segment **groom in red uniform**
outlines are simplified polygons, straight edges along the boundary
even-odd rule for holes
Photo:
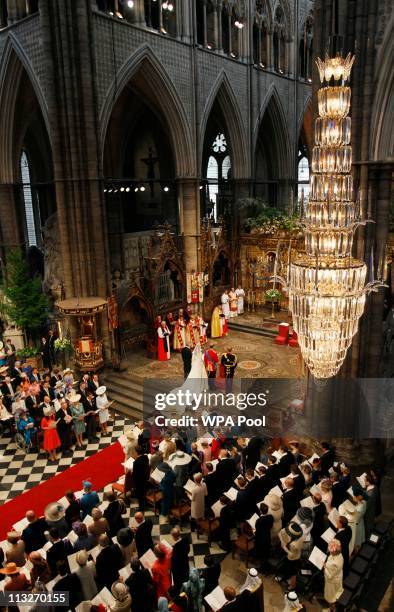
[[[212,343],[209,349],[204,352],[204,362],[208,377],[208,384],[210,389],[213,389],[215,385],[214,379],[215,379],[219,359],[217,353],[214,349],[214,345]]]

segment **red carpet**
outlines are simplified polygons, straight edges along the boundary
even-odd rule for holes
[[[124,473],[124,469],[121,463],[124,459],[124,452],[120,444],[117,442],[51,478],[27,491],[0,507],[0,540],[3,540],[13,524],[23,518],[27,510],[34,510],[38,515],[42,515],[47,504],[63,497],[65,492],[70,489],[74,491],[82,490],[82,480],[89,478],[95,490],[100,490],[105,486],[117,480],[120,475]]]

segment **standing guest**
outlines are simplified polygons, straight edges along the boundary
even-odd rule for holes
[[[88,561],[88,553],[84,550],[79,550],[76,555],[76,561],[78,568],[75,573],[79,579],[81,584],[83,597],[84,601],[89,601],[94,598],[98,591],[95,579],[96,577],[96,567],[93,561]]]
[[[289,523],[292,518],[295,514],[299,506],[299,503],[297,493],[294,487],[294,482],[292,478],[286,478],[284,484],[284,490],[282,498],[283,508],[283,525]]]
[[[123,559],[121,551],[118,545],[113,543],[106,534],[102,534],[99,538],[99,544],[102,550],[101,550],[96,559],[96,579],[97,585],[100,590],[106,586],[110,590],[112,583],[119,579],[119,571],[123,564]]]
[[[143,453],[141,446],[137,445],[135,449],[135,460],[133,465],[132,478],[132,483],[138,502],[139,508],[142,512],[145,508],[145,498],[147,490],[150,472],[149,461],[147,455]]]
[[[134,518],[136,522],[136,526],[134,529],[137,554],[139,558],[148,550],[153,548],[153,543],[152,534],[153,524],[151,518],[145,518],[143,513],[139,511],[135,513]]]
[[[194,474],[201,472],[202,468],[202,464],[204,457],[203,452],[198,450],[198,446],[196,442],[191,443],[191,461],[189,467],[188,473],[190,478],[192,478]]]
[[[132,529],[128,527],[122,527],[118,532],[116,536],[117,542],[121,551],[123,559],[123,566],[126,566],[130,563],[134,549],[134,533]]]
[[[82,404],[80,401],[81,397],[80,394],[73,394],[68,396],[68,400],[70,403],[70,409],[73,420],[74,431],[76,438],[76,448],[83,448],[83,435],[86,431],[85,418],[85,412]]]
[[[239,284],[235,292],[237,297],[237,309],[238,315],[243,314],[244,310],[244,304],[245,292],[241,286]]]
[[[38,550],[44,546],[47,540],[45,534],[48,529],[48,525],[43,517],[38,518],[33,510],[27,511],[25,516],[28,522],[28,524],[22,532],[22,539],[25,544],[26,553],[30,553],[34,550]]]
[[[131,563],[132,574],[126,579],[125,583],[128,587],[132,598],[132,612],[153,612],[157,609],[156,604],[157,600],[156,595],[156,590],[149,570],[142,567],[140,561],[137,559],[133,559]]]
[[[72,435],[73,417],[71,409],[70,409],[67,400],[60,401],[60,409],[56,411],[57,429],[61,444],[61,452],[65,455],[70,454],[70,450],[72,445]]]
[[[186,322],[183,309],[179,309],[177,319],[175,323],[174,328],[173,345],[174,351],[180,351],[186,344]]]
[[[366,508],[364,516],[365,533],[366,539],[370,539],[369,538],[372,532],[375,520],[376,514],[378,495],[378,490],[374,479],[372,475],[367,473],[365,477],[365,490],[367,497]]]
[[[296,523],[297,522],[292,522],[279,532],[279,539],[281,543],[281,547],[285,551],[286,555],[285,563],[283,569],[283,575],[288,581],[289,588],[294,590],[296,582],[296,577],[298,570],[303,546],[305,539],[301,526]],[[282,580],[278,577],[276,577],[277,581]]]
[[[93,374],[93,375],[89,381],[88,385],[89,391],[90,389],[95,396],[97,389],[101,386],[98,375],[97,374]]]
[[[354,498],[356,513],[356,530],[354,546],[357,551],[365,541],[365,530],[364,517],[366,510],[367,505],[365,493],[361,490],[356,489],[355,492]]]
[[[203,608],[203,595],[205,586],[205,582],[203,578],[201,578],[198,569],[192,568],[189,573],[189,579],[183,583],[181,590],[185,593],[188,599],[189,604],[188,609],[192,612],[202,612]]]
[[[8,577],[9,579],[4,585],[4,591],[20,591],[25,592],[29,591],[31,586],[31,582],[27,578],[24,573],[20,571],[22,569],[12,562],[13,563],[7,563],[6,566],[0,569],[0,574]]]
[[[160,483],[160,489],[162,493],[161,508],[161,515],[165,517],[169,521],[168,516],[172,506],[174,499],[174,487],[176,476],[170,465],[164,462],[158,465],[158,469],[164,472],[164,476]]]
[[[353,553],[355,543],[357,515],[356,508],[356,503],[353,499],[348,499],[339,506],[338,511],[340,515],[346,517],[349,526],[352,534],[351,539],[349,545],[349,555],[350,557]]]
[[[76,541],[74,542],[73,547],[74,552],[82,550],[90,551],[96,544],[96,539],[92,534],[88,534],[87,528],[86,524],[80,521],[76,521],[72,526],[74,533],[78,536]]]
[[[100,441],[97,435],[96,412],[97,408],[94,393],[88,389],[87,391],[86,402],[84,406],[85,412],[86,433],[89,443]]]
[[[65,511],[65,518],[70,530],[73,523],[81,518],[81,509],[79,500],[76,497],[74,493],[70,489],[64,494],[69,504]]]
[[[15,387],[13,384],[9,375],[6,375],[2,383],[0,388],[3,398],[4,404],[9,411],[12,405],[13,400],[15,393]]]
[[[221,572],[221,562],[215,562],[215,558],[211,555],[206,555],[204,558],[204,563],[206,567],[200,570],[201,575],[205,582],[204,597],[210,593],[219,585],[219,581]]]
[[[91,514],[92,509],[100,504],[99,497],[96,491],[92,491],[92,483],[86,479],[83,483],[83,494],[80,500],[80,504],[82,519],[84,519],[87,514]]]
[[[117,494],[113,491],[107,495],[107,500],[109,503],[108,507],[105,510],[103,516],[107,519],[109,526],[109,533],[110,537],[116,536],[117,532],[124,527],[124,523],[122,515],[125,510],[124,502],[117,498]]]
[[[109,525],[107,520],[103,516],[102,511],[98,508],[92,508],[91,514],[93,521],[88,526],[88,532],[98,541],[99,537],[103,534],[109,533]]]
[[[323,502],[326,506],[327,514],[331,511],[332,507],[332,485],[331,480],[326,478],[326,479],[321,480],[320,485],[321,492],[322,496],[322,500]]]
[[[69,565],[63,562],[59,562],[57,565],[57,571],[60,577],[60,578],[55,584],[53,588],[53,592],[69,592],[69,605],[65,607],[57,606],[57,610],[60,612],[68,612],[69,609],[74,610],[79,603],[83,600],[81,581],[75,573],[69,574]]]
[[[7,409],[3,403],[1,392],[0,395],[0,420],[2,425],[4,429],[9,431],[11,435],[13,433],[14,419],[12,415]]]
[[[48,367],[51,368],[52,364],[56,362],[55,339],[55,335],[53,330],[49,330],[48,335],[47,342],[49,353],[49,362],[50,362]]]
[[[38,451],[38,432],[33,419],[31,416],[29,416],[26,409],[22,409],[19,415],[18,426],[18,430],[24,434],[25,440],[28,445],[33,447],[37,447]]]
[[[337,528],[335,539],[339,541],[341,545],[341,549],[343,560],[343,575],[345,579],[349,572],[349,547],[351,540],[352,536],[352,532],[348,522],[347,518],[343,516],[339,516],[336,526]]]
[[[211,461],[212,457],[211,451],[211,447],[209,445],[208,441],[203,439],[204,440],[200,440],[200,441],[203,457],[201,467],[202,465],[202,471],[204,475],[207,475],[208,471],[207,472],[206,464]]]
[[[211,338],[217,338],[222,337],[222,330],[220,316],[222,313],[221,307],[219,306],[215,306],[212,312],[211,319]]]
[[[155,439],[152,443],[152,452],[149,461],[151,473],[152,473],[163,460],[163,454],[159,449],[159,441]]]
[[[273,493],[269,493],[264,499],[264,503],[268,506],[269,512],[273,517],[274,521],[271,531],[271,537],[272,541],[276,541],[282,528],[282,524],[283,506],[281,498]]]
[[[204,351],[204,360],[205,368],[207,372],[208,380],[208,384],[210,389],[214,389],[215,385],[215,381],[219,359],[217,352],[214,349],[214,345],[210,343],[210,348]]]
[[[332,481],[332,486],[331,490],[332,494],[331,506],[338,509],[339,505],[344,501],[342,488],[339,480],[339,476],[336,472],[330,477],[331,483]]]
[[[229,296],[230,304],[230,318],[234,318],[238,315],[237,302],[237,296],[235,292],[235,288],[233,287],[229,293],[228,296]]]
[[[176,527],[171,530],[171,535],[174,541],[172,552],[171,564],[173,583],[176,591],[178,594],[183,583],[188,579],[189,573],[189,557],[190,545],[189,540],[185,537],[181,537],[180,529]]]
[[[265,503],[261,503],[259,507],[260,512],[260,516],[257,520],[255,526],[255,539],[256,555],[260,562],[260,567],[262,572],[265,573],[268,567],[268,561],[271,549],[271,530],[273,526],[274,520],[272,515],[268,513],[269,509]]]
[[[329,477],[330,473],[329,471],[332,467],[335,459],[335,454],[328,443],[329,442],[322,442],[321,447],[322,445],[323,452],[320,458],[320,465],[321,473],[323,477]]]
[[[237,359],[235,353],[234,355],[230,346],[221,358],[221,364],[223,368],[224,372],[225,382],[225,387],[226,393],[231,393],[233,384],[233,379],[235,374],[235,370],[237,366]]]
[[[335,604],[343,592],[343,558],[341,552],[341,544],[338,540],[334,539],[328,544],[328,557],[324,565],[324,576],[325,580],[324,589],[324,598],[330,605],[330,610],[335,610],[336,608]]]
[[[44,512],[46,523],[49,528],[56,528],[59,533],[61,538],[64,538],[69,532],[69,526],[65,518],[65,510],[63,506],[58,502],[52,502],[46,506]]]
[[[283,612],[306,612],[306,607],[301,604],[295,591],[288,591],[284,596],[284,601],[285,607],[283,608]]]
[[[7,339],[6,341],[5,348],[5,352],[7,360],[7,364],[10,369],[14,368],[16,359],[16,348],[14,344],[12,343],[11,339]]]
[[[221,297],[222,312],[226,320],[230,318],[230,308],[229,303],[230,301],[229,294],[228,290],[225,290]]]
[[[229,452],[225,449],[221,449],[219,452],[219,462],[216,469],[216,473],[217,481],[222,491],[224,491],[231,487],[236,476],[236,470],[234,461],[229,457]]]
[[[311,531],[311,535],[313,543],[320,548],[319,544],[321,536],[326,529],[325,520],[326,511],[326,507],[322,500],[321,494],[317,492],[311,496],[314,504],[313,509],[314,518],[313,519],[313,525]]]
[[[191,369],[192,359],[192,351],[189,345],[187,343],[181,350],[181,355],[183,364],[184,378],[186,379],[190,373]]]
[[[57,461],[56,450],[61,446],[61,442],[56,428],[57,424],[55,419],[54,410],[52,406],[44,407],[44,416],[41,422],[41,428],[44,434],[43,447],[48,453],[49,457],[49,462],[53,462]]]
[[[5,555],[6,561],[8,563],[14,562],[17,566],[24,566],[26,562],[25,544],[21,538],[21,534],[15,531],[11,531],[6,534],[7,536],[8,547],[5,551]]]
[[[194,524],[205,516],[205,499],[208,493],[206,484],[202,480],[202,474],[197,472],[194,476],[194,481],[195,485],[193,488],[191,495],[191,523]]]
[[[157,353],[159,361],[165,361],[170,359],[170,337],[171,333],[165,321],[161,321],[160,326],[157,330],[158,340],[158,349]]]
[[[156,560],[151,567],[152,578],[156,589],[156,595],[157,599],[160,597],[166,597],[171,584],[171,555],[172,551],[162,544],[159,544],[154,547],[154,552],[156,556]]]
[[[52,578],[56,576],[58,572],[58,562],[65,562],[68,567],[68,562],[67,558],[68,552],[66,546],[65,541],[60,538],[59,532],[57,528],[51,528],[49,531],[50,541],[52,545],[48,550],[46,559],[50,569]]]
[[[111,593],[116,602],[109,607],[109,612],[130,612],[131,608],[131,597],[128,588],[124,583],[124,582],[119,580],[112,584],[111,589]]]
[[[45,584],[51,580],[51,572],[49,566],[47,562],[41,555],[38,551],[34,551],[29,555],[29,559],[32,564],[32,568],[30,570],[30,575],[31,581],[34,586],[37,580]]]
[[[101,430],[102,434],[107,435],[107,422],[109,419],[109,411],[108,409],[111,404],[108,400],[106,393],[106,387],[101,385],[96,391],[96,405],[98,410],[99,420]]]

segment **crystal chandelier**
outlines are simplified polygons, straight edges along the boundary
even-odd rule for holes
[[[305,251],[289,264],[287,283],[280,277],[275,278],[288,286],[289,308],[292,313],[294,329],[297,333],[304,361],[315,378],[326,379],[335,375],[339,370],[358,328],[358,321],[363,312],[367,292],[377,290],[381,283],[373,280],[365,286],[367,268],[364,262],[352,257],[352,248],[355,229],[361,223],[353,197],[353,188],[351,172],[352,153],[350,144],[351,130],[351,120],[348,115],[350,107],[351,91],[348,83],[354,57],[349,54],[345,59],[339,55],[317,60],[321,85],[318,91],[318,107],[319,115],[315,123],[315,144],[312,155],[312,173],[310,181],[310,197],[302,217],[305,230]]]

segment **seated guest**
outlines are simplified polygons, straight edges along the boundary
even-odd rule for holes
[[[47,562],[41,555],[38,551],[34,551],[29,555],[29,559],[32,564],[32,568],[30,570],[30,575],[31,581],[34,586],[37,580],[45,584],[51,580],[51,572],[49,566]]]
[[[110,612],[130,612],[131,608],[131,597],[127,586],[121,581],[116,581],[111,587],[111,593],[114,598],[115,603],[110,606],[109,609]]]
[[[284,596],[284,604],[283,612],[306,612],[306,607],[301,604],[295,591],[288,591]]]
[[[100,591],[104,587],[110,589],[112,584],[119,578],[119,571],[123,565],[123,559],[121,551],[118,545],[113,543],[106,534],[102,534],[99,538],[99,544],[102,549],[96,559],[96,580]]]
[[[106,533],[109,533],[109,525],[107,520],[103,516],[102,511],[98,508],[93,508],[91,515],[94,521],[88,525],[88,530],[89,534],[93,535],[96,540],[98,540],[99,536]]]
[[[341,549],[343,560],[343,574],[344,578],[348,575],[349,571],[349,546],[351,541],[352,535],[352,531],[348,524],[347,518],[343,516],[339,516],[336,527],[337,529],[335,539],[339,541],[341,545]]]
[[[58,563],[60,562],[65,563],[68,568],[68,563],[67,556],[69,552],[66,547],[65,542],[60,538],[58,530],[55,528],[51,528],[49,531],[50,541],[52,542],[52,546],[48,549],[47,554],[47,562],[49,566],[51,573],[52,579],[56,576],[58,572]]]
[[[161,544],[159,544],[154,547],[154,552],[156,556],[156,560],[151,567],[152,578],[156,589],[156,595],[157,599],[160,597],[166,597],[168,593],[168,590],[171,585],[171,550]]]
[[[268,507],[265,503],[261,503],[259,507],[260,515],[255,524],[255,543],[256,555],[259,560],[261,571],[264,572],[267,570],[271,547],[271,530],[273,526],[274,520],[272,515],[268,513]]]
[[[82,519],[84,519],[87,514],[91,514],[92,509],[100,504],[99,496],[96,491],[92,491],[92,485],[90,481],[86,480],[83,483],[83,488],[84,492],[80,500],[80,504]]]
[[[78,568],[75,573],[79,579],[81,584],[83,597],[84,601],[89,601],[94,598],[98,591],[97,585],[95,580],[96,576],[96,567],[93,561],[89,561],[88,553],[84,550],[78,550],[76,557],[76,561]]]
[[[88,534],[87,525],[77,520],[72,526],[73,531],[78,535],[77,540],[74,542],[73,547],[74,553],[80,550],[84,550],[88,551],[95,547],[96,543],[96,539],[92,534]]]
[[[7,537],[8,547],[5,552],[6,560],[7,564],[13,562],[18,566],[23,567],[26,562],[25,543],[21,538],[21,534],[15,531],[11,531],[7,533]]]
[[[328,552],[329,554],[324,565],[324,577],[325,581],[324,586],[324,598],[330,605],[330,610],[336,610],[335,604],[343,592],[343,558],[341,552],[341,544],[337,539],[333,539],[328,545]]]
[[[156,590],[149,570],[143,568],[138,559],[134,559],[131,563],[131,568],[133,572],[126,580],[125,583],[128,587],[132,598],[132,612],[154,612],[156,609]]]
[[[11,563],[7,563],[5,567],[0,568],[0,573],[4,576],[8,577],[9,580],[4,584],[4,591],[21,591],[25,592],[30,590],[31,584],[24,573],[19,570],[23,569],[15,565],[12,561]]]
[[[49,527],[43,517],[38,518],[33,510],[31,510],[26,512],[26,519],[28,520],[28,524],[22,533],[22,539],[25,543],[26,553],[30,553],[34,550],[37,550],[43,547],[47,541],[45,534]]]
[[[173,582],[176,591],[179,592],[183,582],[186,582],[189,576],[189,557],[190,545],[189,540],[185,537],[181,537],[180,529],[176,527],[172,529],[171,534],[174,541],[172,551],[171,566]]]
[[[139,558],[148,550],[153,548],[153,543],[152,534],[153,524],[151,518],[146,518],[142,512],[136,512],[134,516],[137,525],[134,529],[137,554]]]
[[[125,512],[124,502],[117,498],[117,494],[113,491],[107,495],[107,500],[109,504],[105,510],[103,516],[108,521],[109,527],[109,533],[110,537],[116,536],[117,532],[124,527],[124,521],[121,515]]]
[[[221,572],[221,564],[219,561],[215,561],[214,555],[206,555],[204,558],[204,563],[206,567],[200,570],[201,576],[205,579],[204,597],[213,591],[219,584],[219,580]]]
[[[70,530],[72,525],[72,524],[81,518],[81,513],[80,504],[75,495],[71,490],[70,490],[65,493],[65,496],[69,504],[65,511],[65,518]]]

